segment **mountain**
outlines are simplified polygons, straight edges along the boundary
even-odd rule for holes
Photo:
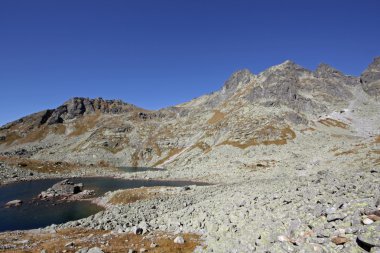
[[[259,150],[270,150],[274,152],[288,146],[304,146],[305,134],[312,132],[331,137],[332,134],[343,134],[363,138],[372,138],[379,131],[380,57],[376,57],[360,77],[348,76],[326,64],[320,64],[315,71],[308,70],[289,60],[270,68],[256,75],[245,69],[234,73],[217,92],[194,99],[185,103],[155,111],[146,110],[119,100],[105,100],[101,98],[72,98],[59,107],[35,113],[0,127],[0,152],[6,156],[17,156],[43,160],[73,162],[84,164],[94,164],[104,162],[117,166],[146,166],[163,167],[180,166],[184,167],[205,166],[211,167],[242,162],[241,156],[244,156],[244,164],[251,164],[256,158],[252,154]]]

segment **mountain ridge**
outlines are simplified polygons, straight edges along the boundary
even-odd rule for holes
[[[379,56],[370,65],[360,77],[348,76],[326,64],[320,64],[315,71],[308,70],[289,60],[269,68],[256,75],[247,69],[240,70],[232,74],[219,90],[181,104],[156,110],[146,110],[119,100],[110,100],[73,97],[56,108],[36,113],[7,124],[0,129],[0,152],[10,152],[21,148],[26,150],[43,145],[48,146],[33,153],[30,157],[52,160],[77,161],[84,163],[103,160],[116,165],[126,164],[136,166],[165,166],[169,163],[186,160],[189,155],[193,156],[194,149],[199,149],[205,154],[211,154],[225,145],[244,149],[262,145],[284,145],[296,139],[298,130],[320,124],[319,120],[335,112],[344,111],[359,97],[371,104],[377,104]],[[350,119],[337,117],[327,123],[340,125],[350,130]]]

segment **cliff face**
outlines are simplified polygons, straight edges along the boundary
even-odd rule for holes
[[[240,154],[253,150],[281,147],[298,141],[298,137],[307,129],[324,129],[324,127],[339,127],[348,134],[350,131],[369,136],[378,130],[374,123],[369,123],[366,129],[359,129],[357,116],[351,113],[365,105],[374,112],[378,105],[380,70],[380,58],[376,58],[360,78],[348,76],[325,64],[321,64],[315,71],[310,71],[290,61],[270,68],[256,75],[247,70],[238,71],[229,78],[219,91],[198,98],[183,104],[155,111],[148,111],[118,100],[111,100],[80,98],[73,98],[57,108],[36,113],[7,124],[0,129],[0,152],[12,154],[21,149],[28,150],[27,155],[37,159],[73,161],[84,163],[93,163],[104,161],[117,165],[150,166],[189,166],[207,163],[234,150]],[[361,117],[373,117],[370,112]]]
[[[364,90],[371,96],[378,98],[380,97],[380,57],[376,57],[366,70],[364,71],[360,77],[360,81],[362,84]]]

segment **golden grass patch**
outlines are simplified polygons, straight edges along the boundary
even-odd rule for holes
[[[100,247],[105,252],[128,252],[129,248],[139,252],[140,248],[145,248],[147,252],[156,253],[160,252],[177,253],[184,253],[193,252],[197,246],[201,246],[202,242],[199,235],[195,234],[184,234],[180,235],[185,239],[185,244],[177,244],[173,242],[176,235],[159,232],[146,235],[136,235],[131,233],[127,234],[112,234],[110,231],[102,230],[75,228],[57,230],[56,233],[41,232],[35,233],[26,231],[18,232],[10,232],[0,233],[0,245],[14,245],[14,248],[7,250],[0,250],[0,252],[26,252],[39,253],[43,250],[50,252],[60,252],[64,251],[68,253],[72,253],[77,251],[82,248]],[[28,240],[27,245],[31,248],[25,251],[23,244],[14,243],[23,240]],[[157,246],[153,248],[149,247],[154,242]]]
[[[87,132],[91,129],[94,128],[98,121],[100,115],[99,113],[95,113],[97,114],[87,115],[77,119],[75,124],[74,125],[74,129],[69,135],[69,137],[73,137],[81,135]]]
[[[347,124],[337,120],[329,118],[325,118],[327,119],[322,119],[318,121],[320,123],[328,127],[332,126],[333,127],[338,127],[343,129],[347,129],[350,127]]]
[[[336,153],[333,155],[338,156],[344,155],[357,154],[358,152],[358,150],[351,149],[353,150],[349,150],[341,152]]]
[[[0,156],[0,161],[12,166],[22,167],[30,170],[42,173],[56,173],[69,172],[71,171],[80,169],[80,166],[78,165],[65,162],[60,162],[44,161],[26,158],[8,157],[4,156]]]
[[[225,118],[225,114],[218,110],[214,110],[214,115],[206,122],[210,124],[215,124],[219,122]]]
[[[199,148],[200,149],[205,153],[207,153],[211,151],[212,150],[211,146],[204,142],[201,141],[196,143],[188,150],[191,150],[195,148]]]
[[[57,124],[59,125],[54,125],[52,128],[52,132],[56,134],[61,135],[65,134],[66,130],[66,126],[62,124]]]
[[[286,145],[288,140],[292,140],[296,138],[296,134],[290,127],[278,128],[271,125],[267,125],[261,129],[256,132],[254,137],[244,142],[226,140],[216,146],[225,145],[230,145],[241,149],[245,149],[252,146],[263,145]]]
[[[159,192],[156,191],[162,187],[143,187],[145,188],[130,189],[119,191],[114,194],[109,201],[109,203],[114,204],[124,204],[124,205],[135,202],[141,200],[149,199],[159,195]]]
[[[22,138],[23,137],[18,134],[19,133],[13,132],[8,133],[5,137],[5,140],[1,141],[0,142],[0,143],[4,143],[8,146],[15,142],[16,141]]]
[[[167,156],[166,156],[162,159],[161,159],[154,164],[153,167],[155,167],[164,163],[172,157],[176,155],[181,152],[184,148],[174,148],[170,150]]]
[[[302,133],[310,131],[312,132],[317,130],[316,129],[311,127],[306,128],[302,129],[299,131]]]

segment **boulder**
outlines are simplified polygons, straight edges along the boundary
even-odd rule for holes
[[[367,226],[364,232],[358,235],[357,241],[359,245],[366,249],[369,249],[373,247],[380,247],[380,224],[378,223],[374,223],[372,224]]]
[[[16,207],[22,205],[23,201],[21,200],[13,200],[8,202],[4,205],[7,207]]]
[[[184,242],[185,242],[183,237],[182,236],[178,236],[174,239],[174,243],[179,244],[184,244]]]
[[[90,248],[87,252],[88,253],[103,253],[102,249],[101,249],[97,247],[92,247],[94,248]]]
[[[55,184],[50,188],[45,191],[44,191],[39,194],[39,198],[47,198],[65,196],[71,196],[75,194],[81,193],[83,190],[83,184],[81,183],[75,184],[71,181],[69,179],[65,179],[65,180],[59,182]]]

